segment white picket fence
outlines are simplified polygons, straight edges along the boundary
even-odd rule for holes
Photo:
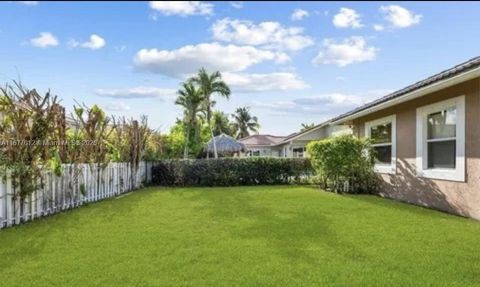
[[[11,178],[7,177],[0,181],[0,228],[3,228],[23,223],[41,217],[78,207],[88,202],[93,202],[112,197],[134,190],[151,181],[151,168],[154,163],[146,162],[141,162],[138,169],[135,172],[129,163],[111,163],[103,170],[92,170],[88,164],[82,164],[75,166],[68,164],[63,165],[63,174],[58,176],[49,171],[44,171],[44,180],[43,188],[31,194],[24,200],[22,208],[20,199],[15,194]]]

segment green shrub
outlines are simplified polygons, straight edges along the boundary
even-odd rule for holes
[[[374,151],[368,139],[361,139],[348,135],[335,137],[318,141],[312,142],[307,145],[307,151],[311,159],[312,166],[316,171],[323,188],[338,192],[363,193],[370,193],[376,191],[376,177],[374,172],[375,156]]]
[[[276,184],[303,183],[315,173],[308,159],[275,158],[259,157],[254,158],[231,158],[209,159],[181,160],[163,160],[157,163],[152,169],[152,183],[157,185],[174,186],[224,186],[255,185]]]

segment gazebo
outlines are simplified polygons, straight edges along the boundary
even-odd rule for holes
[[[224,156],[232,156],[236,154],[240,154],[242,152],[246,152],[247,150],[246,146],[232,137],[223,133],[214,137],[215,142],[217,151],[218,154]],[[214,152],[214,148],[212,138],[206,145],[206,152],[213,154]]]

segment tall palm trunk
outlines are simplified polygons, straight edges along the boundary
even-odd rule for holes
[[[214,158],[217,159],[218,157],[217,148],[214,134],[212,125],[211,124],[211,111],[210,104],[208,104],[207,111],[207,119],[208,125],[211,135],[213,146],[214,154]],[[209,152],[207,152],[207,159],[209,156]]]
[[[189,147],[188,149],[189,141],[190,133],[191,127],[190,129],[190,124],[188,124],[187,127],[187,129],[185,141],[184,153],[183,157],[184,159],[188,159],[188,155]]]

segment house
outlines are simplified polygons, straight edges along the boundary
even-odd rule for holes
[[[377,154],[375,169],[381,179],[380,191],[382,195],[398,200],[442,210],[464,216],[480,219],[480,57],[477,57],[392,93],[337,117],[330,121],[332,125],[350,125],[355,136],[371,138]]]
[[[251,135],[244,138],[237,140],[242,143],[246,146],[248,151],[245,156],[264,156],[281,157],[281,149],[276,145],[281,142],[287,137],[283,136],[279,136],[267,135],[268,134],[262,135],[259,134],[255,135]]]
[[[258,135],[252,135],[239,140],[241,142],[247,146],[248,150],[247,156],[263,156],[282,157],[299,158],[306,157],[306,145],[310,142],[316,140],[320,140],[328,137],[346,133],[351,133],[351,129],[347,126],[343,125],[332,125],[329,121],[314,126],[314,127],[286,136]]]

